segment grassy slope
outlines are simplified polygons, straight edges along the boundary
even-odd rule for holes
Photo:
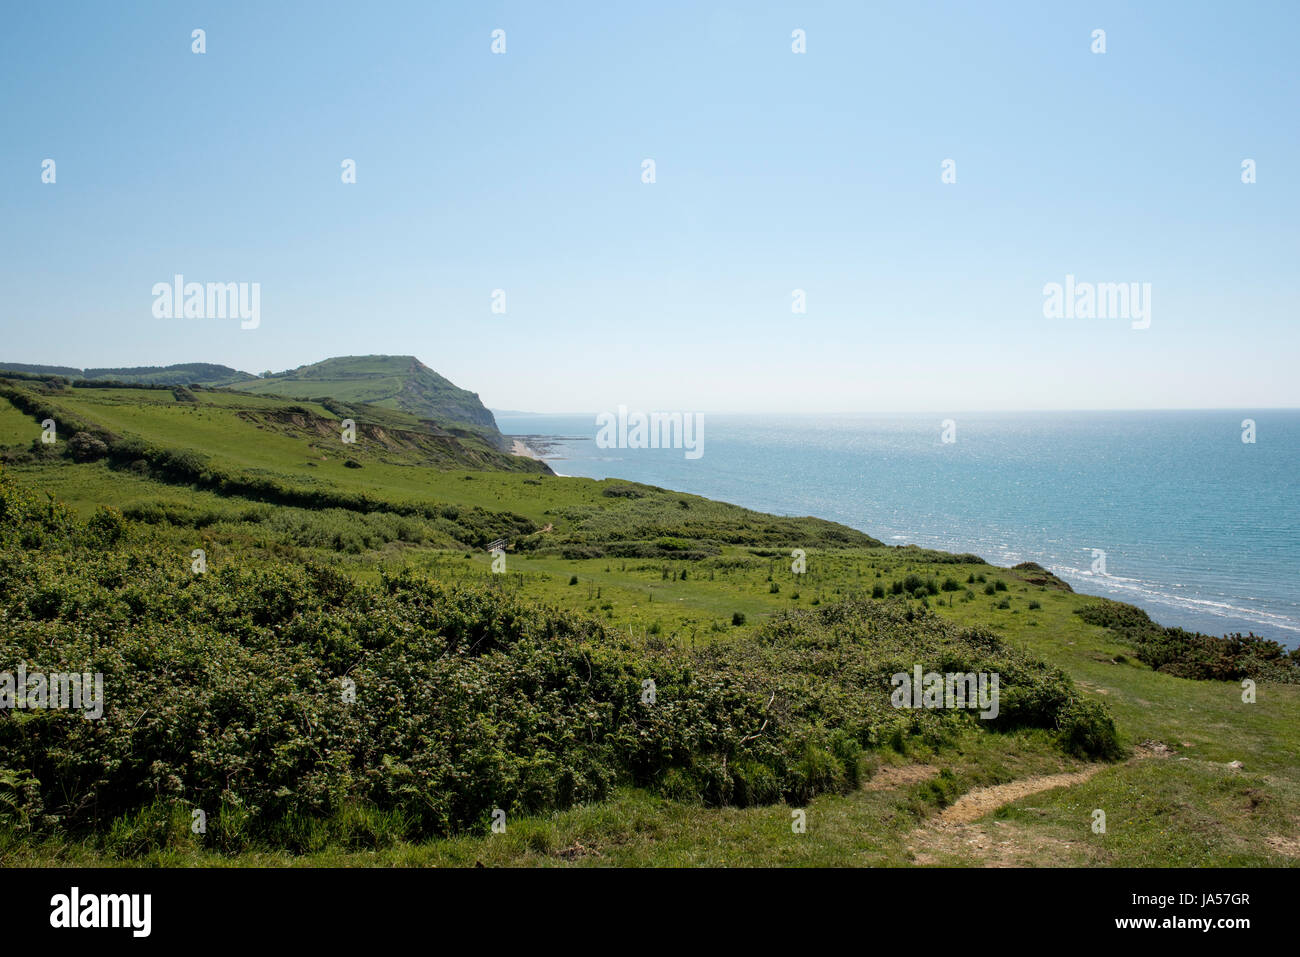
[[[938,612],[962,623],[986,625],[1060,668],[1110,707],[1127,745],[1161,741],[1175,753],[1109,766],[1081,784],[1030,795],[963,829],[930,827],[937,809],[974,787],[1078,768],[1039,734],[979,735],[941,750],[877,754],[882,763],[920,762],[945,771],[943,778],[812,801],[807,834],[791,834],[788,807],[714,810],[625,792],[612,802],[511,824],[505,835],[473,836],[365,853],[331,849],[293,860],[269,850],[230,861],[187,846],[151,858],[161,862],[254,863],[782,864],[1033,863],[1143,865],[1294,865],[1300,824],[1300,686],[1261,683],[1257,704],[1245,704],[1233,683],[1187,681],[1150,671],[1107,631],[1084,622],[1072,612],[1090,599],[1027,581],[1013,570],[935,562],[918,550],[876,547],[863,537],[856,547],[826,550],[815,547],[820,526],[787,519],[764,532],[781,550],[723,544],[718,555],[697,561],[610,558],[568,559],[558,554],[510,554],[508,586],[559,605],[590,612],[648,642],[744,641],[754,622],[778,610],[862,592],[910,573],[961,580],[963,589],[929,600]],[[231,413],[235,401],[225,396],[200,409],[173,409],[169,393],[103,395],[78,390],[79,414],[194,448],[243,467],[376,489],[389,496],[508,510],[554,526],[548,535],[581,539],[591,511],[622,515],[630,525],[676,520],[681,498],[696,503],[718,524],[764,524],[754,513],[665,491],[630,500],[603,496],[609,483],[478,472],[439,472],[376,462],[356,471],[305,465],[314,437],[263,429]],[[163,501],[232,512],[240,503],[89,464],[58,462],[13,468],[21,481],[50,490],[88,511],[93,504]],[[381,564],[422,568],[440,578],[489,577],[488,556],[393,540],[351,556],[311,546],[299,550],[371,577]],[[234,517],[206,528],[166,527],[181,557],[201,534],[214,562],[248,562],[283,545]],[[99,862],[99,853],[77,845],[0,848],[5,863]],[[28,445],[36,423],[0,401],[0,443]],[[786,556],[790,547],[809,547],[807,576],[795,581]],[[1008,586],[991,598],[965,580],[973,573]],[[1092,810],[1107,811],[1107,834],[1093,834]],[[593,540],[625,526],[589,528]],[[747,625],[731,626],[734,611],[746,615]]]
[[[475,394],[456,386],[411,356],[360,356],[333,358],[273,376],[241,384],[240,388],[253,392],[286,397],[309,398],[327,396],[346,402],[360,402],[404,411],[425,419],[462,425],[497,435],[495,420]]]
[[[363,418],[357,443],[345,446],[334,431],[338,418],[314,403],[219,392],[198,392],[198,403],[177,402],[170,391],[118,389],[76,389],[54,394],[49,400],[72,415],[120,435],[140,436],[161,447],[198,452],[229,471],[274,479],[289,487],[365,493],[396,507],[433,502],[523,516],[539,530],[532,547],[615,539],[638,540],[671,534],[688,536],[692,540],[718,537],[755,542],[818,544],[837,537],[850,544],[874,545],[874,539],[828,522],[774,517],[698,497],[641,486],[637,498],[609,497],[604,491],[627,483],[561,479],[542,473],[546,466],[527,458],[503,455],[471,440],[453,440],[474,453],[458,462],[434,460],[430,450],[394,448],[390,440],[399,433],[393,423],[368,431]],[[79,465],[56,461],[39,467],[41,485],[85,513],[101,502],[127,505],[148,501],[220,503],[217,496],[140,480],[98,463]],[[18,444],[29,444],[40,432],[37,424],[0,398],[0,424]],[[291,409],[308,408],[319,420],[309,429]],[[381,410],[382,415],[402,420],[404,413]],[[513,471],[483,471],[486,466]],[[347,468],[350,459],[363,468]],[[472,459],[476,469],[463,468]]]
[[[0,398],[0,446],[24,446],[40,436],[40,427],[32,418],[16,409],[6,401]]]
[[[414,473],[417,468],[484,467],[536,472],[545,467],[500,452],[477,435],[455,436],[422,424],[405,412],[357,406],[354,414],[361,431],[357,444],[345,445],[341,440],[341,417],[318,403],[233,392],[201,391],[196,402],[180,401],[168,390],[77,388],[47,395],[49,403],[81,420],[121,436],[139,436],[161,447],[196,451],[242,472],[274,476],[290,483],[385,492],[387,499],[408,501],[420,496],[425,480]],[[40,434],[29,417],[25,429],[13,416],[22,414],[1,399],[9,425],[0,424],[13,439]],[[348,459],[358,460],[366,467],[359,470],[344,467]],[[401,448],[403,435],[413,436],[414,447]],[[381,434],[392,441],[364,441]]]

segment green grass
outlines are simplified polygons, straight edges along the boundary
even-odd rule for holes
[[[355,356],[333,358],[273,376],[238,384],[241,389],[275,396],[309,398],[325,396],[347,403],[362,403],[407,412],[424,419],[433,419],[444,425],[469,428],[500,441],[492,415],[481,403],[476,395],[456,386],[411,356]]]
[[[24,446],[40,438],[41,430],[39,424],[30,417],[16,408],[4,398],[0,396],[0,445],[13,446]]]
[[[74,389],[37,396],[56,411],[123,438],[140,438],[158,448],[200,455],[214,467],[239,478],[265,479],[290,490],[318,490],[365,495],[398,511],[431,503],[524,517],[534,524],[533,534],[518,537],[518,548],[543,552],[612,552],[628,554],[716,551],[720,542],[872,545],[870,537],[824,520],[770,516],[707,499],[629,483],[558,478],[542,472],[534,460],[497,453],[473,439],[449,439],[423,432],[399,432],[385,416],[373,430],[360,412],[357,443],[343,444],[335,415],[317,404],[205,391],[196,392],[197,403],[178,402],[168,390]],[[88,465],[84,490],[65,473],[56,479],[59,495],[79,509],[121,502],[97,464]],[[52,464],[14,461],[16,470],[32,467],[39,476]],[[139,485],[128,485],[134,503]]]
[[[935,844],[926,825],[954,796],[980,786],[1081,768],[1038,731],[970,735],[950,742],[868,754],[867,764],[921,762],[947,772],[941,788],[927,781],[890,790],[821,795],[808,803],[808,833],[790,833],[790,807],[715,808],[622,788],[605,802],[510,820],[505,835],[474,833],[411,844],[399,839],[356,848],[330,841],[303,856],[260,845],[228,857],[185,838],[164,850],[124,857],[91,840],[29,840],[0,836],[0,864],[94,863],[599,866],[623,864],[874,865],[987,863],[996,852],[1005,862],[1127,866],[1293,866],[1300,819],[1300,685],[1261,681],[1256,704],[1244,704],[1236,682],[1187,680],[1151,670],[1121,637],[1074,614],[1093,599],[1029,579],[1033,575],[918,550],[886,547],[833,523],[767,516],[689,495],[635,485],[636,497],[605,494],[628,484],[469,468],[437,469],[420,450],[335,446],[333,438],[282,419],[287,406],[312,403],[224,392],[198,392],[198,408],[165,391],[80,389],[49,396],[68,411],[111,431],[202,453],[227,469],[271,475],[295,486],[364,491],[392,504],[419,503],[523,516],[534,529],[511,539],[505,576],[493,576],[490,557],[431,520],[419,519],[405,530],[347,511],[286,508],[164,482],[104,463],[22,457],[40,430],[33,418],[0,399],[0,435],[18,483],[65,499],[85,518],[106,503],[126,510],[166,506],[177,520],[149,526],[159,545],[183,561],[192,547],[206,547],[214,567],[253,567],[281,559],[322,561],[365,583],[405,567],[443,582],[470,581],[591,617],[648,648],[744,647],[774,614],[869,597],[908,576],[961,583],[959,590],[925,596],[928,608],[962,626],[992,629],[1015,648],[1060,668],[1087,696],[1106,705],[1127,748],[1158,741],[1173,751],[1169,756],[1115,764],[1079,784],[1022,798],[971,826],[991,842]],[[807,574],[796,577],[790,570],[792,548],[807,550]],[[1089,824],[1094,809],[1107,811],[1107,834],[1094,834]],[[685,541],[695,557],[679,558],[657,541]],[[311,410],[320,421],[337,421],[335,413],[320,405]],[[1006,589],[985,596],[984,586],[999,581]],[[649,558],[617,554],[646,548]],[[346,469],[350,455],[364,467]]]
[[[23,842],[0,832],[0,866],[98,865],[159,866],[473,866],[479,863],[489,866],[894,866],[911,864],[912,834],[945,804],[933,787],[923,783],[894,790],[861,790],[845,795],[820,795],[798,808],[806,812],[806,832],[793,832],[791,806],[780,804],[749,808],[716,808],[658,797],[640,789],[622,788],[608,800],[554,813],[507,818],[505,833],[466,834],[418,844],[395,840],[365,849],[350,849],[337,843],[302,854],[291,854],[268,847],[254,847],[235,856],[205,850],[200,839],[182,831],[168,847],[136,856],[108,855],[92,841]],[[904,755],[892,755],[893,762],[942,760],[957,791],[1070,768],[1041,731],[992,736],[972,731],[941,751],[919,745]]]

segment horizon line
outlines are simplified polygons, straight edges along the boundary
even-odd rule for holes
[[[1300,412],[1300,406],[1188,407],[1064,408],[999,408],[952,410],[918,410],[788,411],[778,412],[770,410],[689,410],[697,414],[720,415],[842,416],[1010,414],[1097,413],[1202,412]],[[488,411],[494,415],[513,416],[596,416],[608,411],[532,411],[499,409],[488,406]],[[646,411],[633,408],[629,411]]]

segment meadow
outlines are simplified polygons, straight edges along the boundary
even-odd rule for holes
[[[1275,646],[1163,630],[1127,607],[1077,594],[1038,567],[998,568],[977,558],[883,545],[868,535],[819,519],[772,516],[636,483],[562,478],[468,440],[447,441],[392,410],[352,406],[362,439],[344,446],[327,404],[215,390],[67,389],[10,379],[1,404],[4,668],[93,662],[119,690],[102,723],[53,712],[12,712],[0,724],[0,864],[941,865],[1293,866],[1300,851],[1300,662]],[[900,711],[889,706],[889,676],[913,664],[1004,675],[1003,717],[990,725],[967,712]],[[74,423],[52,448],[40,443],[40,412]],[[77,430],[101,437],[104,453],[78,456],[65,447]],[[206,833],[191,830],[193,810],[205,811]],[[1257,681],[1254,701],[1244,700],[1243,677]],[[500,536],[508,546],[495,556],[482,547]],[[194,549],[203,549],[206,571],[193,573]],[[361,705],[340,697],[347,677]]]

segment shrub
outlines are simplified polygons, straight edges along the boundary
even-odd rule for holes
[[[88,542],[95,546],[106,547],[116,544],[125,534],[126,524],[122,513],[115,508],[107,506],[100,506],[87,522]]]
[[[1119,757],[1122,751],[1113,720],[1100,703],[1073,696],[1060,711],[1057,721],[1060,739],[1064,749],[1077,756],[1111,760]]]
[[[602,490],[602,495],[606,497],[634,499],[644,498],[647,492],[635,486],[624,484],[616,484],[608,486]]]
[[[1122,603],[1102,599],[1095,603],[1075,610],[1087,623],[1109,628],[1117,638],[1135,649],[1139,658],[1157,671],[1189,679],[1239,681],[1245,677],[1300,684],[1300,648],[1289,651],[1277,642],[1250,634],[1245,636],[1239,634],[1217,637],[1158,625],[1141,609]]]
[[[67,453],[75,460],[79,462],[88,462],[102,458],[108,454],[108,447],[106,443],[95,437],[83,431],[78,431],[68,441],[66,445]]]
[[[774,616],[741,640],[711,643],[691,652],[664,641],[636,644],[592,619],[519,599],[498,586],[438,583],[408,570],[359,583],[325,565],[277,558],[251,565],[220,563],[199,577],[159,545],[152,530],[107,511],[80,525],[67,509],[14,488],[0,472],[1,668],[62,666],[104,674],[104,721],[52,708],[0,722],[0,815],[35,834],[89,835],[127,856],[191,840],[183,825],[192,806],[210,811],[204,845],[232,854],[262,841],[307,851],[333,839],[366,846],[479,829],[492,807],[527,815],[604,799],[617,786],[637,786],[710,804],[794,801],[858,785],[863,749],[942,739],[959,725],[991,730],[969,712],[898,711],[890,703],[890,676],[917,662],[945,670],[998,672],[1003,683],[997,728],[1056,728],[1064,748],[1091,756],[1113,751],[1113,726],[1102,705],[1082,699],[1066,677],[983,631],[968,630],[902,601],[846,601]],[[654,678],[658,705],[641,704],[643,680]]]

